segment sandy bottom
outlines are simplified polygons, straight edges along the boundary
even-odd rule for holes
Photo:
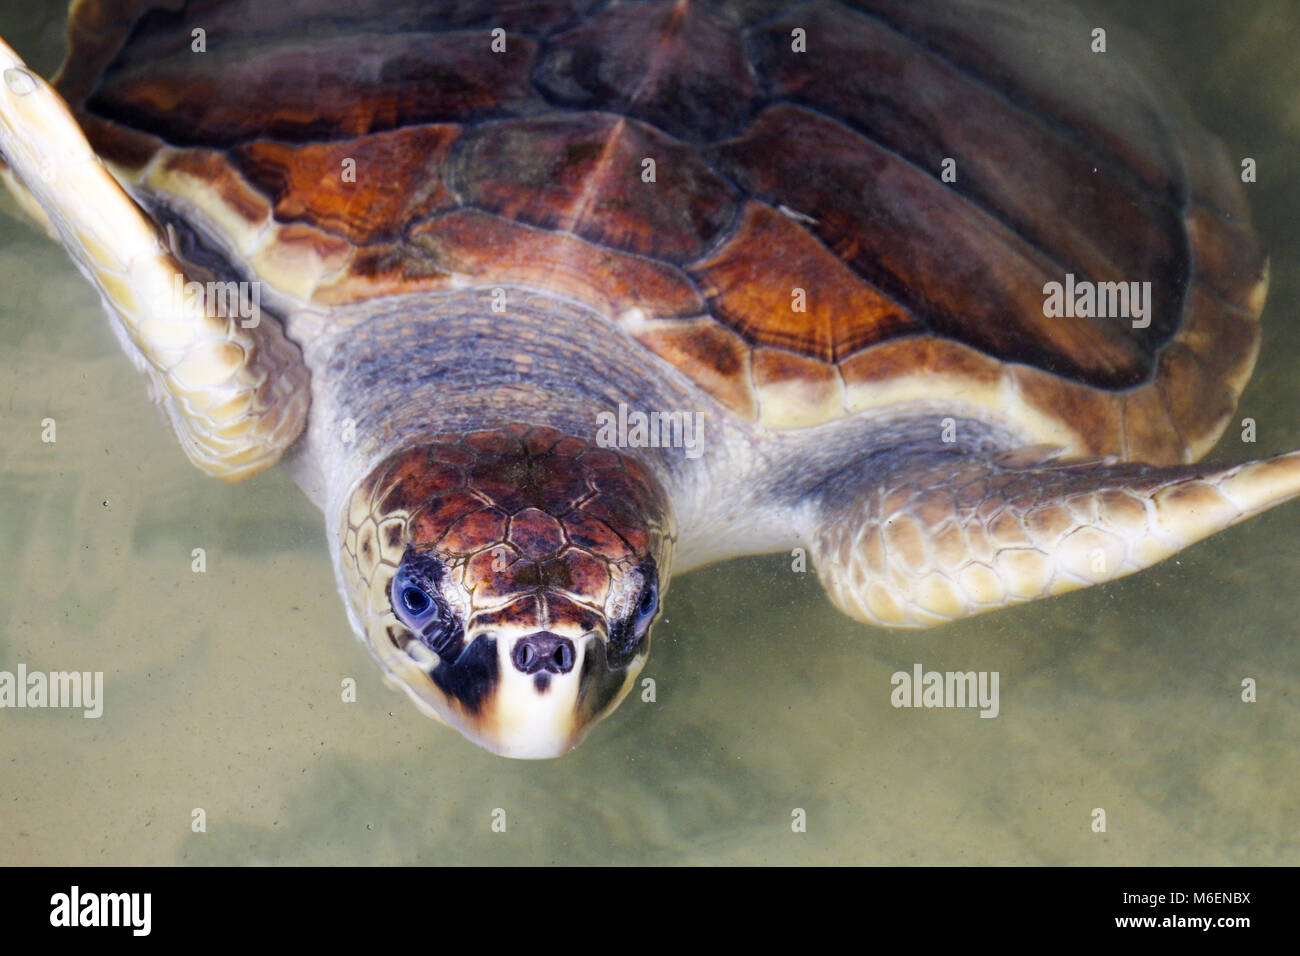
[[[0,669],[103,671],[106,703],[99,720],[65,710],[0,710],[0,863],[803,863],[1300,864],[1300,683],[1299,504],[1229,531],[1148,572],[1105,587],[915,635],[856,626],[829,607],[812,575],[793,573],[784,557],[755,558],[697,572],[674,582],[647,673],[657,681],[656,703],[631,699],[570,757],[532,764],[492,757],[429,721],[381,683],[377,668],[351,634],[332,582],[321,517],[279,472],[228,488],[190,469],[110,336],[96,300],[60,251],[33,231],[0,219]],[[1262,364],[1238,415],[1258,421],[1259,443],[1243,447],[1233,430],[1214,456],[1230,460],[1300,446],[1297,418],[1297,177],[1275,173],[1252,194],[1275,265]],[[1257,153],[1292,165],[1300,110],[1256,85],[1294,75],[1294,42],[1243,14],[1240,42],[1220,50],[1241,72],[1222,71],[1202,117],[1228,134],[1239,112],[1273,117]],[[889,704],[890,674],[919,662],[928,669],[1000,671],[1001,716],[989,721],[968,710],[896,710]],[[13,40],[58,46],[45,19],[8,28]],[[1241,702],[1240,682],[1258,680],[1259,702]],[[359,702],[343,703],[340,682],[355,677]],[[57,443],[40,442],[43,418],[57,420]],[[192,572],[192,549],[206,550],[207,573]],[[1106,810],[1107,832],[1091,831],[1094,807]],[[194,809],[205,811],[206,833],[192,832]],[[806,833],[791,831],[796,808],[806,814]],[[1254,89],[1249,107],[1234,106],[1236,92]]]

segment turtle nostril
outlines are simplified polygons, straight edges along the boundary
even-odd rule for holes
[[[516,669],[526,674],[531,674],[541,671],[560,674],[569,672],[575,664],[576,652],[571,640],[543,631],[520,639],[512,655],[512,662]]]

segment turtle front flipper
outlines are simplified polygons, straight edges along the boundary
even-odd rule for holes
[[[853,502],[826,502],[812,552],[822,584],[838,608],[858,620],[889,627],[923,627],[1120,578],[1151,566],[1199,540],[1300,494],[1300,451],[1231,467],[1122,464],[1107,460],[1045,461],[1031,452],[994,457],[935,454],[893,474]]]
[[[44,225],[61,240],[84,275],[98,288],[125,349],[149,378],[187,456],[203,472],[229,480],[241,479],[273,464],[301,432],[307,418],[309,376],[298,348],[286,339],[278,322],[231,307],[230,283],[194,283],[163,240],[158,229],[98,160],[63,100],[0,39],[0,152],[23,187],[14,190],[21,205],[35,214],[34,204],[44,215]],[[259,301],[251,294],[240,301]]]

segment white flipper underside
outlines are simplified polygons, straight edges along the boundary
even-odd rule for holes
[[[278,323],[225,314],[203,295],[185,294],[185,272],[155,226],[99,161],[63,100],[0,39],[0,148],[10,167],[3,178],[25,210],[61,241],[85,276],[97,287],[128,351],[150,379],[155,397],[162,402],[185,453],[200,470],[228,480],[243,478],[273,464],[304,428],[309,400],[309,376],[297,347],[286,339]]]

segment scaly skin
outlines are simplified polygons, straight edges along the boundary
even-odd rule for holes
[[[828,510],[814,540],[814,558],[822,583],[837,607],[858,620],[889,627],[926,627],[989,610],[1070,591],[1125,576],[1155,564],[1199,540],[1300,494],[1300,451],[1230,467],[1182,466],[1160,467],[1099,461],[1019,464],[1012,455],[997,459],[933,457],[924,466],[897,474],[856,502],[839,504]]]

